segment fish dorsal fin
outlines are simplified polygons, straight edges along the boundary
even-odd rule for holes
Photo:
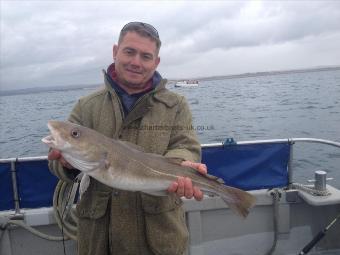
[[[119,143],[123,144],[123,145],[134,149],[142,152],[145,152],[145,149],[142,147],[136,144],[132,143],[128,141],[118,140]]]
[[[215,181],[220,184],[225,184],[224,180],[221,178],[217,177],[213,175],[208,174],[204,174],[200,172],[196,169],[189,166],[186,166],[186,167],[191,169],[201,175],[208,179]],[[181,165],[181,164],[183,161],[183,159],[179,158],[166,158],[169,162],[174,164]]]
[[[199,172],[201,175],[209,179],[217,182],[221,184],[225,184],[224,180],[220,178],[213,175],[207,174],[203,174]]]
[[[214,175],[208,174],[202,174],[202,173],[197,171],[197,173],[198,173],[208,179],[216,182],[220,184],[225,184],[224,180],[221,178]]]
[[[167,161],[173,164],[181,165],[181,164],[183,161],[183,159],[179,158],[166,158]]]

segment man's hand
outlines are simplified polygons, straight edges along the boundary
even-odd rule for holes
[[[74,169],[74,167],[65,160],[62,155],[60,151],[58,150],[52,149],[48,154],[48,160],[59,160],[59,161],[62,165],[64,167],[68,169]]]
[[[202,200],[203,198],[203,192],[197,187],[192,185],[192,182],[190,178],[186,177],[178,177],[177,182],[173,182],[168,189],[169,192],[173,192],[177,194],[179,197],[183,197],[183,196],[189,199],[193,197],[198,201]],[[205,164],[200,163],[196,163],[189,161],[182,161],[181,165],[190,167],[195,169],[201,173],[203,174],[207,174],[207,168]]]

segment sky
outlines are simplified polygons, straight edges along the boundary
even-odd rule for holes
[[[162,43],[160,54],[161,60],[158,70],[164,78],[172,79],[191,78],[269,71],[318,67],[323,66],[340,66],[340,1],[175,1],[29,1],[0,1],[0,90],[19,89],[37,87],[99,84],[103,82],[102,70],[112,63],[112,47],[117,41],[120,30],[123,25],[131,21],[140,21],[152,24],[159,32]]]

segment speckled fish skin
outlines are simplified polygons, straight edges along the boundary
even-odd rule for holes
[[[137,145],[109,138],[89,128],[68,122],[58,121],[48,121],[48,127],[52,134],[41,140],[50,147],[61,151],[63,157],[74,167],[108,186],[119,189],[131,191],[139,191],[155,195],[166,195],[166,191],[171,183],[177,180],[177,178],[182,176],[191,178],[194,185],[199,187],[204,192],[211,193],[219,195],[228,206],[234,211],[243,217],[247,216],[250,208],[255,204],[255,198],[249,193],[239,189],[224,185],[221,180],[213,176],[200,174],[197,170],[181,165],[179,161],[175,159],[171,159],[155,154],[143,152]]]

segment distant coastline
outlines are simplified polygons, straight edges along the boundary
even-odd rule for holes
[[[81,84],[83,85],[69,85],[63,86],[43,87],[38,87],[22,89],[10,90],[6,90],[0,91],[0,96],[20,95],[21,94],[31,94],[48,92],[55,91],[67,91],[71,90],[88,89],[92,89],[99,88],[103,85],[101,84],[92,85],[87,85]]]
[[[193,79],[201,81],[206,81],[227,79],[244,78],[263,76],[277,75],[284,74],[301,73],[312,72],[329,71],[340,70],[340,66],[334,66],[330,67],[325,67],[311,68],[299,69],[276,71],[271,71],[261,72],[247,73],[231,75],[211,76],[207,77],[191,78],[189,79]],[[81,85],[68,85],[64,86],[42,87],[38,87],[22,89],[10,90],[0,90],[0,96],[5,96],[22,94],[43,93],[43,92],[56,91],[74,90],[83,89],[92,89],[99,88],[102,84],[91,85],[87,84],[88,85],[83,84]],[[180,79],[169,79],[169,84],[174,83],[179,80],[186,80],[182,78]]]
[[[193,79],[201,81],[221,80],[226,79],[245,78],[263,76],[277,75],[286,74],[301,73],[314,72],[327,71],[331,71],[340,70],[340,66],[332,66],[330,67],[319,67],[315,68],[295,69],[290,70],[274,71],[259,72],[249,73],[238,74],[232,75],[227,75],[215,76],[196,78],[187,78],[189,79]],[[173,79],[169,81],[171,82],[175,82],[179,80],[187,80],[182,78],[183,79]]]

